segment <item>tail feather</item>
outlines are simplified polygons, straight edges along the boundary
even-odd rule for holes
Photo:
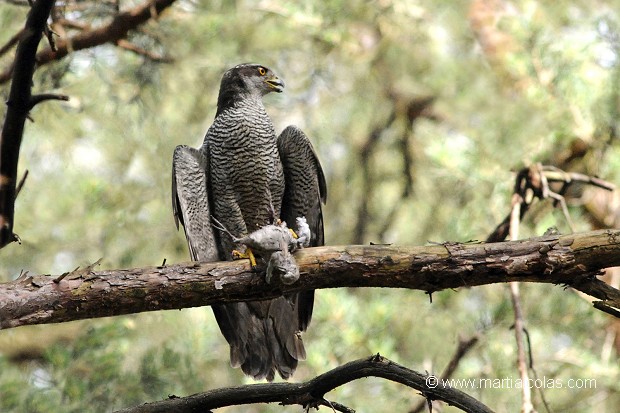
[[[299,361],[305,359],[306,355],[304,346],[299,332],[299,325],[296,300],[291,301],[291,297],[281,297],[272,300],[253,302],[245,302],[212,306],[217,321],[223,334],[230,346],[231,366],[241,368],[243,372],[257,380],[265,379],[273,381],[276,370],[283,379],[287,379],[294,373]]]

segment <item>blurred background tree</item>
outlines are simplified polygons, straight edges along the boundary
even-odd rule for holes
[[[617,141],[620,67],[620,1],[448,1],[410,0],[285,2],[276,0],[207,2],[178,1],[157,19],[130,33],[127,43],[82,50],[37,70],[34,89],[69,94],[71,102],[38,105],[25,132],[19,170],[31,172],[16,204],[15,230],[24,242],[0,250],[0,281],[14,280],[21,272],[58,274],[103,258],[104,268],[134,267],[189,260],[184,236],[174,228],[170,204],[170,169],[173,148],[179,144],[199,145],[213,118],[221,73],[235,64],[251,60],[271,67],[288,84],[284,94],[266,97],[266,106],[278,131],[293,122],[303,128],[313,141],[328,178],[329,197],[325,211],[327,244],[382,242],[413,245],[434,241],[484,239],[509,211],[514,170],[538,161],[620,182],[620,149]],[[0,331],[0,410],[8,412],[104,412],[174,395],[185,395],[222,386],[251,382],[228,363],[228,348],[209,309],[200,308]],[[439,373],[452,356],[460,336],[481,335],[478,345],[461,361],[454,378],[518,378],[510,305],[504,285],[434,293],[433,304],[420,292],[372,289],[324,290],[317,292],[314,319],[305,338],[309,355],[293,379],[302,381],[355,358],[378,352],[413,369]],[[596,388],[534,390],[534,400],[541,412],[543,395],[552,412],[615,412],[620,404],[620,326],[575,293],[546,285],[523,285],[522,298],[537,376],[558,379],[596,379]],[[400,386],[377,379],[368,379],[345,386],[327,397],[364,411],[409,410],[422,398]],[[568,194],[570,213],[579,231],[618,225],[618,197],[576,188]],[[55,18],[69,34],[106,23],[119,5],[115,2],[58,2]],[[552,225],[569,232],[562,214],[543,202],[530,212],[522,228],[522,237],[540,235]],[[12,1],[0,3],[0,44],[4,44],[24,25],[27,2]],[[498,411],[516,411],[520,406],[519,389],[463,389]],[[299,407],[248,406],[221,411],[299,411]],[[0,56],[0,71],[11,65],[13,51]],[[6,99],[9,83],[3,83],[0,92]],[[121,2],[121,10],[141,3]],[[618,284],[618,275],[609,274],[609,280]]]

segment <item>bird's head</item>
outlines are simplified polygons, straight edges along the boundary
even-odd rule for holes
[[[251,63],[246,63],[235,66],[224,73],[221,83],[219,92],[216,117],[223,111],[249,96],[263,96],[271,92],[282,92],[284,87],[284,82],[278,78],[272,70],[264,66]]]
[[[276,76],[272,70],[264,66],[250,63],[244,63],[236,66],[228,70],[223,76],[221,85],[221,89],[228,88],[233,88],[240,92],[244,92],[252,94],[257,93],[264,95],[273,92],[282,92],[284,87],[284,82]]]

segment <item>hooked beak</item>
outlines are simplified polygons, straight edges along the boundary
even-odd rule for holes
[[[277,77],[278,76],[274,76],[264,81],[271,89],[273,91],[280,93],[283,91],[284,86],[284,82]]]

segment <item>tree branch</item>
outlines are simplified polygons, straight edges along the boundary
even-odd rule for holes
[[[320,405],[330,405],[324,399],[324,395],[330,391],[356,379],[372,376],[383,378],[400,383],[419,391],[429,400],[442,400],[466,412],[475,412],[479,413],[492,412],[489,408],[470,396],[458,390],[443,386],[439,381],[436,387],[428,386],[427,376],[393,362],[377,354],[368,358],[358,360],[345,364],[304,383],[282,383],[258,384],[218,389],[182,398],[173,398],[122,410],[116,413],[149,413],[170,412],[185,413],[208,410],[227,406],[257,403],[279,403],[283,405],[297,404],[306,407],[314,407]]]
[[[441,290],[513,281],[535,282],[567,285],[601,300],[608,306],[620,308],[620,291],[595,278],[602,268],[620,265],[620,230],[602,230],[592,232],[560,236],[555,235],[527,240],[486,244],[464,244],[448,243],[423,247],[369,246],[334,246],[304,249],[295,254],[303,276],[293,285],[268,285],[261,274],[252,272],[246,260],[214,263],[188,263],[169,266],[99,271],[77,270],[62,277],[42,275],[30,276],[0,285],[0,329],[32,324],[52,323],[149,311],[194,307],[226,302],[245,301],[273,298],[285,293],[327,288],[350,287],[383,287],[416,289],[430,293]]]
[[[44,94],[32,95],[32,83],[35,67],[63,57],[73,51],[94,47],[109,42],[117,43],[127,36],[128,32],[152,18],[157,18],[161,12],[172,4],[175,0],[163,0],[147,1],[142,5],[116,15],[109,24],[92,30],[84,31],[68,39],[63,38],[54,43],[46,23],[54,4],[54,0],[39,0],[33,3],[24,28],[3,47],[3,51],[19,40],[15,59],[12,66],[0,74],[0,84],[12,79],[11,89],[7,103],[8,107],[0,139],[0,249],[20,238],[13,232],[18,162],[21,143],[23,137],[25,121],[30,110],[37,104],[46,100],[68,100],[67,96],[55,94]],[[51,45],[37,53],[38,46],[43,33],[47,34]]]
[[[479,335],[475,335],[467,339],[459,338],[457,348],[455,352],[447,365],[444,369],[439,377],[443,380],[449,379],[456,370],[461,360],[475,345],[479,339]],[[411,413],[420,413],[424,411],[427,406],[429,400],[425,400],[420,402],[408,412]]]
[[[19,41],[25,32],[25,29],[22,29],[14,35],[1,47],[0,48],[0,56],[4,55],[6,53],[14,47]]]
[[[152,18],[156,18],[167,8],[175,2],[175,0],[155,0],[153,1],[147,1],[143,4],[132,9],[116,14],[113,18],[111,22],[103,26],[89,30],[85,30],[69,38],[60,38],[56,43],[56,50],[54,51],[49,47],[42,50],[36,55],[36,61],[39,66],[43,65],[55,60],[59,60],[69,54],[69,53],[98,46],[107,43],[116,43],[121,39],[126,38],[129,31],[134,29]],[[0,84],[4,83],[8,81],[14,68],[10,67],[0,74]]]
[[[161,55],[158,54],[137,46],[138,45],[133,44],[125,39],[121,39],[116,42],[117,46],[128,51],[130,51],[136,54],[144,57],[152,61],[162,63],[173,63],[174,59],[170,57]]]
[[[0,138],[0,249],[19,238],[13,233],[14,213],[14,205],[16,193],[17,175],[19,153],[26,119],[29,111],[33,107],[31,90],[36,61],[36,53],[42,34],[46,28],[46,22],[54,4],[54,0],[37,0],[33,5],[29,13],[25,26],[20,35],[16,53],[12,82],[7,105],[7,110]]]
[[[513,193],[511,213],[505,218],[487,238],[485,242],[496,242],[504,240],[510,234],[511,220],[518,224],[524,216],[535,199],[543,200],[549,198],[554,199],[554,207],[560,202],[564,214],[571,228],[573,227],[564,198],[561,193],[554,193],[549,187],[549,182],[564,184],[560,192],[564,192],[570,185],[576,182],[590,185],[610,191],[614,190],[614,185],[601,179],[578,173],[565,172],[558,168],[537,163],[522,169],[517,173]],[[519,207],[518,214],[515,214],[515,207]]]
[[[69,96],[60,94],[50,93],[43,93],[41,94],[33,95],[30,100],[30,107],[31,109],[36,105],[42,102],[49,100],[56,100],[67,101],[69,100]]]
[[[515,338],[517,349],[517,366],[522,383],[529,383],[529,370],[526,361],[526,356],[524,340],[525,328],[525,323],[521,304],[519,282],[509,282],[509,289],[513,310],[515,322],[514,323]],[[522,203],[513,203],[509,231],[509,236],[510,240],[518,240]],[[530,386],[521,386],[521,413],[535,413],[534,407],[532,402]],[[543,188],[548,189],[546,180],[542,174],[540,174]],[[542,190],[543,195],[548,191]],[[518,196],[523,200],[523,196]]]

